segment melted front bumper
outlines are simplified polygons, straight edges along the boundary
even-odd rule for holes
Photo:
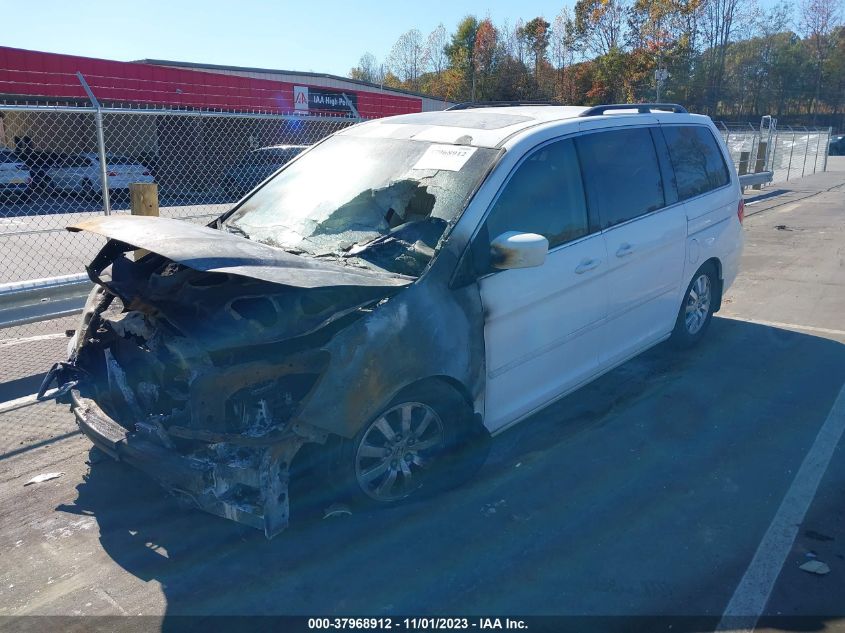
[[[147,430],[129,430],[108,416],[96,402],[81,395],[80,390],[74,387],[70,392],[71,409],[82,432],[101,450],[116,460],[125,462],[148,474],[169,491],[204,511],[263,530],[269,539],[287,528],[289,517],[288,485],[290,464],[298,449],[309,439],[293,432],[267,446],[235,447],[223,443],[209,444],[196,454],[185,454],[165,445],[166,440]]]

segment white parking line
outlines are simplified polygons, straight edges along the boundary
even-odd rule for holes
[[[4,348],[24,344],[47,340],[66,338],[68,337],[65,333],[50,333],[52,334],[38,335],[29,337],[4,340],[0,340],[0,348]]]
[[[753,319],[719,313],[718,312],[717,317],[728,319],[785,329],[810,332],[822,334],[828,334],[836,336],[845,336],[845,330],[841,330],[802,325],[789,323]]]
[[[39,403],[38,402],[36,393],[30,395],[24,396],[16,399],[4,402],[0,402],[0,414],[18,409]]]
[[[724,612],[716,631],[753,631],[758,619],[763,613],[774,585],[779,575],[822,478],[845,429],[845,385],[843,385],[826,419],[804,459],[774,518],[760,543],[752,560]]]

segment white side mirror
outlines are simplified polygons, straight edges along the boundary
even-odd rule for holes
[[[512,231],[501,234],[491,242],[491,262],[493,267],[497,269],[510,269],[536,267],[543,264],[548,250],[549,244],[547,239],[539,234]]]

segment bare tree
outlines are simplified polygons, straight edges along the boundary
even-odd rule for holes
[[[815,123],[816,107],[821,89],[824,67],[835,45],[833,34],[841,19],[841,0],[802,0],[799,9],[799,28],[811,54],[815,72],[815,86],[809,109],[813,115],[813,123]]]
[[[556,16],[551,26],[550,49],[550,55],[552,63],[556,68],[561,69],[570,64],[574,57],[574,26],[572,16],[569,7],[564,6],[560,13]]]
[[[742,20],[751,18],[753,14],[751,0],[705,0],[701,6],[702,17],[701,24],[707,50],[704,56],[706,67],[707,84],[706,89],[708,112],[715,113],[720,99],[725,71],[725,63],[728,46],[736,38],[737,32],[742,25]]]
[[[351,69],[349,75],[351,78],[374,83],[380,83],[383,79],[379,64],[373,53],[367,52],[361,56],[357,66]]]
[[[625,0],[578,0],[575,5],[575,29],[586,51],[596,56],[601,56],[622,48],[627,9]]]
[[[389,58],[390,70],[405,84],[412,89],[419,90],[419,78],[423,71],[425,47],[422,35],[418,29],[411,29],[400,36],[391,51]]]
[[[562,101],[567,101],[569,96],[565,90],[567,67],[571,66],[574,60],[575,42],[574,24],[570,10],[565,6],[552,22],[550,41],[550,55],[552,64],[556,71],[556,98]]]
[[[445,50],[449,42],[448,32],[442,22],[427,37],[424,54],[425,66],[428,71],[434,73],[439,80],[442,73],[448,66],[448,57]]]

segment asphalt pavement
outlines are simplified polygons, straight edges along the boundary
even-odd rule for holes
[[[843,404],[845,375],[845,289],[845,173],[816,174],[774,197],[749,191],[742,272],[701,346],[681,354],[659,345],[496,438],[488,462],[474,481],[435,499],[384,510],[355,508],[351,516],[322,519],[327,501],[318,490],[295,489],[292,527],[269,543],[259,532],[179,505],[143,475],[110,460],[89,463],[88,442],[76,433],[70,413],[55,404],[38,404],[0,414],[0,540],[0,616],[55,615],[148,615],[149,621],[114,620],[114,626],[169,629],[175,615],[302,614],[329,615],[593,615],[643,618],[643,630],[666,630],[653,616],[689,616],[673,622],[673,631],[706,631],[731,623],[722,618],[733,604],[759,604],[759,630],[845,630],[845,560]],[[826,563],[827,575],[813,575],[798,568],[810,559]],[[30,621],[0,617],[0,629],[15,630]],[[34,475],[61,472],[55,480],[24,486]]]

